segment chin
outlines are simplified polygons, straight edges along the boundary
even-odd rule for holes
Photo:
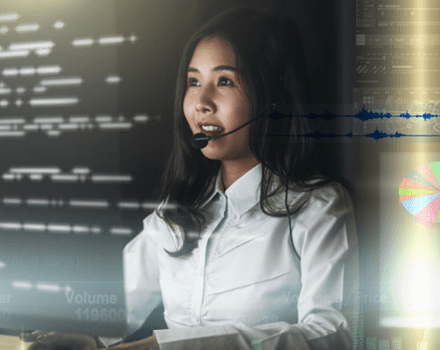
[[[209,149],[209,144],[206,148],[202,149],[202,154],[207,158],[213,160],[221,160],[223,159],[222,155],[217,152],[216,152],[211,149]]]

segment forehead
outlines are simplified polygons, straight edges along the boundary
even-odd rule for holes
[[[219,65],[225,65],[236,66],[236,59],[235,54],[230,44],[225,40],[221,38],[217,37],[209,37],[200,41],[197,46],[194,52],[191,60],[189,66],[195,68],[200,67],[209,68],[213,68]]]

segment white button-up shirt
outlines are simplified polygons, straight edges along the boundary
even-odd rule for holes
[[[257,165],[239,179],[223,193],[219,188],[220,174],[217,179],[215,190],[201,208],[207,213],[198,246],[189,256],[180,258],[171,257],[164,249],[172,252],[180,246],[182,232],[178,228],[174,233],[155,212],[144,219],[144,229],[124,248],[124,274],[129,333],[140,327],[153,309],[163,300],[165,312],[164,316],[169,329],[154,331],[162,350],[193,349],[350,349],[353,345],[353,316],[358,315],[358,267],[357,240],[352,203],[346,190],[338,184],[331,184],[313,191],[310,199],[300,212],[292,216],[292,240],[290,236],[288,217],[270,217],[261,211],[259,204],[259,185],[261,178],[261,165]],[[280,208],[284,209],[284,192],[279,197]],[[294,200],[293,196],[300,198],[302,194],[290,192],[289,201]],[[298,254],[293,250],[292,241]]]

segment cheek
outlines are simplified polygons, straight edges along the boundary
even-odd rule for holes
[[[188,97],[185,97],[183,103],[183,111],[186,119],[191,128],[192,130],[193,128],[193,120],[190,105],[191,105],[187,98]]]

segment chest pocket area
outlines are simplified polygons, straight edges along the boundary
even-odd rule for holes
[[[258,220],[245,227],[238,225],[227,227],[220,238],[211,262],[207,268],[207,285],[210,293],[217,293],[271,280],[279,279],[284,275],[289,275],[289,280],[300,281],[299,260],[294,254],[291,244],[287,218],[266,217],[262,220]]]
[[[192,290],[194,287],[196,272],[194,267],[192,261],[195,258],[193,254],[187,257],[181,258],[175,258],[168,255],[169,254],[162,249],[159,249],[158,256],[159,260],[160,280],[168,284],[183,290]]]

